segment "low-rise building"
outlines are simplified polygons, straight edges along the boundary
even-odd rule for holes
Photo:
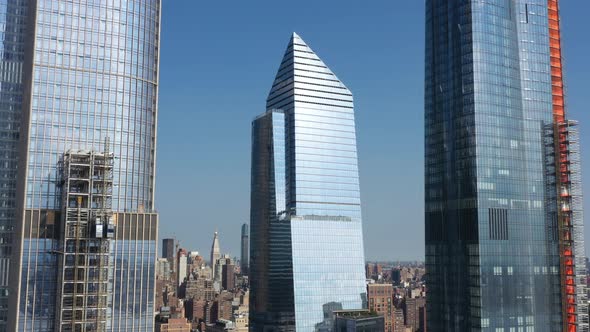
[[[384,322],[384,317],[368,310],[364,309],[358,310],[337,310],[333,312],[335,317],[334,328],[334,332],[383,332],[385,327]]]

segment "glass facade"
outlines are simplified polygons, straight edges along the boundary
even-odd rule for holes
[[[16,188],[19,134],[23,96],[23,68],[25,53],[24,33],[27,28],[28,0],[0,0],[0,331],[4,331],[8,312],[8,305],[10,260],[14,236],[16,205]]]
[[[366,298],[362,229],[354,115],[352,94],[306,44],[298,35],[294,34],[288,46],[267,100],[267,112],[253,121],[250,272],[251,276],[250,324],[252,332],[270,329],[278,331],[311,331],[332,329],[334,310],[366,308]]]
[[[23,105],[14,104],[17,116],[22,114],[21,144],[22,162],[18,185],[23,195],[16,200],[16,218],[23,221],[17,224],[17,241],[14,250],[22,252],[13,263],[10,280],[13,292],[11,302],[20,309],[9,321],[21,331],[53,331],[56,303],[56,287],[52,283],[33,279],[41,267],[57,269],[60,235],[39,231],[50,226],[58,228],[61,220],[58,214],[62,208],[59,164],[67,150],[105,151],[105,144],[115,157],[113,175],[112,211],[144,214],[154,212],[153,191],[154,186],[160,19],[160,0],[94,0],[90,1],[38,0],[0,2],[0,8],[8,6],[10,14],[0,13],[14,24],[28,19],[26,27],[35,33],[28,34],[21,28],[17,39],[29,50],[23,70],[24,84],[22,95],[13,97]],[[129,259],[133,264],[124,273],[141,273],[141,285],[131,287],[137,294],[130,297],[112,295],[112,331],[152,330],[154,288],[149,283],[155,272],[155,239],[151,235],[145,239],[139,236],[125,242],[133,253]],[[121,244],[114,240],[114,255],[128,256],[117,249]],[[49,249],[40,252],[39,243]],[[21,3],[33,4],[27,9]],[[49,220],[44,215],[56,215]],[[127,314],[116,314],[121,309]],[[23,14],[15,19],[14,13]]]
[[[547,0],[502,0],[491,2],[450,0],[444,1],[426,0],[425,123],[425,202],[428,330],[434,331],[559,331],[562,327],[559,245],[555,213],[557,188],[548,181],[546,142],[544,138],[544,128],[553,122],[552,89]]]
[[[242,225],[241,232],[241,247],[240,268],[242,274],[247,275],[249,266],[249,225],[245,223]]]
[[[109,299],[111,305],[110,320],[107,330],[115,332],[154,331],[155,293],[154,295],[157,251],[156,245],[158,236],[158,216],[154,213],[118,213],[117,218],[117,229],[116,240],[112,245],[111,255],[114,265],[112,276],[112,299]]]

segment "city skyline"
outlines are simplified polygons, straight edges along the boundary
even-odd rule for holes
[[[590,152],[590,71],[587,12],[590,2],[575,4],[561,0],[431,0],[393,3],[383,0],[368,5],[349,0],[335,4],[302,0],[289,8],[264,0],[255,5],[152,0],[73,1],[68,0],[0,0],[0,331],[183,331],[328,331],[338,324],[372,325],[379,331],[433,332],[474,330],[590,332],[589,303],[590,248],[585,245],[584,207],[590,208]]]
[[[314,40],[318,53],[330,52],[328,64],[356,93],[360,178],[362,183],[364,231],[366,256],[370,260],[406,260],[423,259],[423,174],[422,170],[423,140],[423,93],[424,5],[421,1],[395,4],[383,1],[371,6],[346,1],[337,8],[314,3],[315,13],[309,13],[301,8],[289,13],[281,13],[282,19],[275,18],[274,9],[266,8],[269,17],[259,24],[237,14],[243,12],[257,18],[261,13],[240,4],[228,9],[229,20],[222,25],[197,12],[200,23],[219,27],[207,34],[200,33],[196,36],[209,51],[193,59],[174,50],[192,49],[183,42],[197,24],[187,19],[179,19],[203,6],[213,12],[221,11],[216,4],[198,5],[183,0],[164,6],[163,17],[162,75],[160,105],[169,115],[160,118],[157,191],[158,209],[162,218],[161,237],[176,237],[186,247],[207,251],[211,235],[217,227],[223,240],[222,252],[240,256],[240,224],[248,221],[249,153],[249,133],[242,123],[249,123],[264,103],[263,96],[267,93],[275,59],[280,57],[285,35],[297,30],[306,38]],[[590,23],[580,17],[578,8],[590,7],[586,2],[575,4],[565,1],[562,5],[563,45],[567,61],[565,70],[568,81],[568,103],[571,117],[579,120],[583,141],[590,136],[585,124],[590,122],[590,113],[583,111],[590,100],[584,89],[590,76],[590,66],[584,56],[590,53],[590,46],[576,41],[585,39],[581,32],[590,29]],[[187,163],[177,163],[178,151],[191,151]],[[231,47],[240,49],[244,56],[233,58],[224,52]],[[582,145],[583,168],[590,168],[590,155]],[[188,234],[182,230],[197,224],[204,232]],[[218,129],[229,125],[230,133],[221,136]],[[234,92],[226,99],[212,96],[226,95],[226,89]],[[190,214],[196,204],[200,212],[197,216]],[[179,70],[179,64],[187,64],[187,69]],[[586,176],[584,182],[588,188],[590,177]],[[233,78],[220,80],[217,75]],[[196,167],[201,171],[197,173],[189,170]],[[189,121],[178,122],[179,117]],[[238,25],[246,29],[236,30]]]

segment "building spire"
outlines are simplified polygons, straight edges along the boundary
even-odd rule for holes
[[[292,93],[294,98],[297,94],[298,90],[305,90],[304,86],[310,84],[319,87],[319,91],[326,90],[333,92],[334,89],[341,90],[337,93],[351,96],[351,92],[347,88],[330,69],[296,32],[293,32],[283,57],[267,99],[267,109],[277,108],[277,99],[285,100],[285,104],[290,102],[289,94]],[[307,94],[303,92],[299,94]]]

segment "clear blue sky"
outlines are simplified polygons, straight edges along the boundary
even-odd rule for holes
[[[298,32],[301,36],[352,91],[355,96],[358,144],[364,221],[365,250],[367,259],[423,259],[423,112],[424,0],[419,0],[229,1],[163,0],[163,6],[160,78],[159,128],[156,206],[160,213],[160,237],[176,237],[184,248],[200,251],[208,257],[214,230],[219,230],[222,252],[239,256],[240,225],[249,220],[250,162],[250,121],[265,110],[265,100],[292,31]],[[562,1],[562,18],[569,113],[571,118],[581,120],[587,210],[590,214],[590,76],[589,1]]]

